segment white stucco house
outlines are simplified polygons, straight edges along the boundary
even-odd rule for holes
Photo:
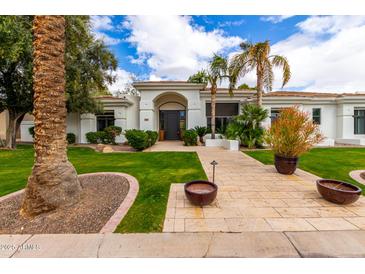
[[[78,143],[87,143],[85,135],[87,132],[101,130],[109,125],[121,126],[123,130],[132,128],[158,131],[162,128],[165,132],[165,139],[170,140],[179,139],[179,133],[181,129],[188,129],[198,126],[210,126],[210,90],[202,84],[196,84],[183,81],[147,81],[145,82],[136,82],[132,85],[139,91],[139,96],[127,95],[97,97],[104,104],[104,113],[98,114],[87,114],[69,113],[67,119],[67,132],[71,132],[76,135]],[[264,94],[263,107],[269,110],[270,116],[264,123],[267,128],[279,112],[280,108],[295,105],[308,112],[316,123],[320,124],[320,129],[327,139],[321,144],[331,146],[335,144],[365,145],[365,93],[346,93],[288,92],[283,91]],[[241,105],[255,102],[255,91],[245,90],[235,90],[234,96],[230,96],[227,89],[218,89],[217,99],[216,122],[217,128],[221,128],[227,124],[231,117],[239,114]],[[21,124],[19,137],[21,141],[33,141],[30,135],[27,129],[33,125],[32,115],[28,115]],[[2,112],[0,116],[0,137],[4,139],[6,124],[6,113]],[[123,142],[125,137],[121,136],[116,141]]]

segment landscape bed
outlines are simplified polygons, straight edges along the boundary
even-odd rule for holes
[[[312,173],[322,178],[329,178],[348,182],[359,186],[362,190],[363,195],[365,194],[365,186],[357,182],[350,177],[349,174],[352,170],[365,169],[365,148],[313,148],[313,149],[301,156],[299,160],[299,168]],[[248,155],[265,164],[270,165],[274,165],[274,158],[272,150],[253,150],[251,151],[243,151]]]
[[[206,176],[196,153],[192,152],[163,152],[113,153],[105,154],[96,152],[89,148],[82,148],[70,147],[68,151],[69,158],[79,174],[98,172],[121,172],[129,174],[133,176],[138,180],[139,186],[139,193],[134,203],[116,230],[116,232],[130,233],[135,232],[160,232],[162,229],[169,191],[171,183],[181,183],[194,180],[207,180]],[[0,196],[8,194],[24,188],[27,182],[27,178],[30,174],[33,163],[34,151],[32,145],[21,145],[15,150],[0,150]]]

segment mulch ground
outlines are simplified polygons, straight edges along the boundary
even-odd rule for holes
[[[97,176],[93,178],[80,178],[80,182],[83,188],[80,202],[71,207],[57,210],[42,214],[32,219],[27,219],[20,216],[19,211],[23,197],[23,193],[5,200],[0,203],[0,234],[27,234],[60,233],[98,233],[120,205],[126,196],[129,190],[129,183],[124,177],[114,178],[112,183],[110,178],[101,176]]]

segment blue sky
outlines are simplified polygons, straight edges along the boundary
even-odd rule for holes
[[[124,85],[133,79],[148,80],[186,80],[188,76],[198,70],[206,67],[209,60],[213,53],[217,53],[229,56],[239,51],[239,43],[246,40],[253,42],[270,40],[273,54],[285,55],[291,64],[293,77],[285,89],[290,90],[333,91],[343,92],[348,91],[365,91],[365,84],[364,77],[356,70],[362,70],[362,65],[365,61],[365,17],[359,16],[177,16],[168,15],[164,16],[92,16],[92,27],[96,37],[104,40],[117,57],[119,65],[117,73],[118,81],[111,89],[123,89]],[[240,81],[255,85],[255,78],[253,72]],[[280,72],[276,72],[274,90],[279,90],[281,77]],[[349,69],[357,71],[350,73]]]

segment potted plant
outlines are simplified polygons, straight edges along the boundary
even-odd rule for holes
[[[275,157],[275,167],[279,173],[289,175],[295,172],[298,162],[298,157],[302,154],[310,149],[314,145],[320,142],[324,139],[319,130],[319,125],[313,123],[306,112],[300,111],[298,107],[294,105],[294,107],[285,108],[281,110],[278,118],[273,122],[266,135],[266,142],[272,147]]]
[[[165,133],[164,126],[164,122],[163,119],[160,123],[159,136],[159,141],[164,141],[165,139]]]

